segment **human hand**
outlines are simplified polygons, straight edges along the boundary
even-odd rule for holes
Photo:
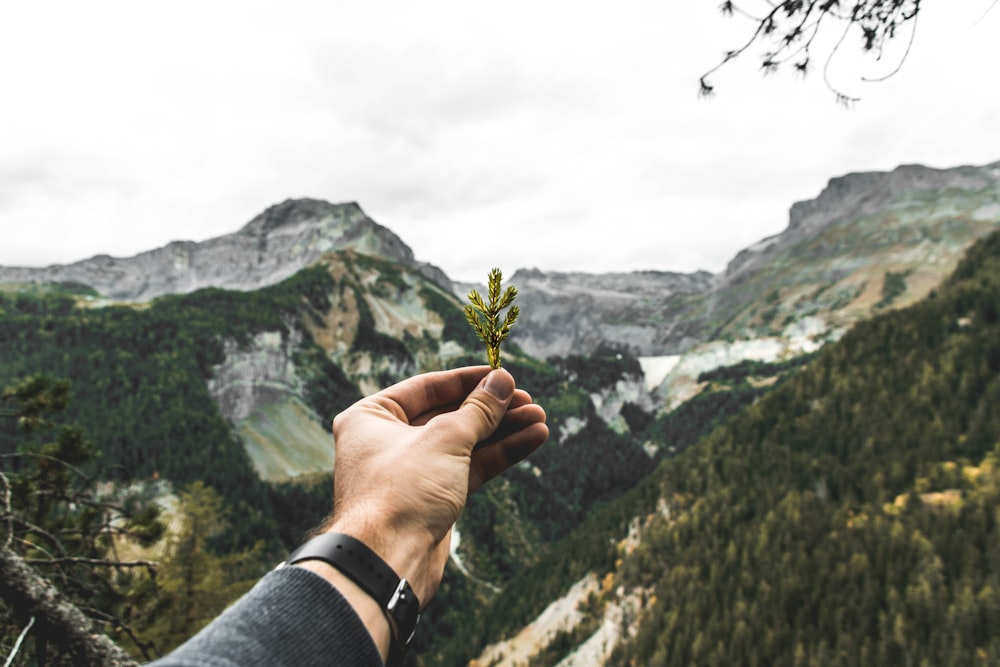
[[[513,377],[505,370],[479,366],[424,374],[410,378],[360,401],[335,417],[333,427],[336,446],[334,476],[334,511],[324,530],[349,534],[373,548],[401,577],[406,577],[421,603],[426,604],[438,588],[449,553],[451,527],[460,515],[469,494],[541,446],[548,436],[544,410],[523,390],[516,389]]]

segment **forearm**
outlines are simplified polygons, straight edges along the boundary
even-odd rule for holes
[[[343,594],[327,580],[299,567],[290,567],[268,574],[247,594],[200,632],[169,655],[153,663],[156,667],[188,667],[201,666],[224,667],[271,665],[294,667],[329,663],[382,667],[383,660],[360,614]]]
[[[339,591],[346,601],[353,609],[369,634],[383,661],[387,660],[391,636],[390,627],[384,613],[379,604],[356,584],[332,566],[319,560],[310,560],[299,563],[294,566],[308,570],[318,575]]]
[[[439,585],[447,558],[450,531],[440,540],[420,530],[396,531],[389,524],[377,523],[374,519],[356,523],[347,518],[337,518],[325,525],[323,532],[289,555],[288,564],[307,569],[321,576],[341,592],[358,614],[387,663],[397,663],[404,655],[415,625],[420,604],[428,602]]]

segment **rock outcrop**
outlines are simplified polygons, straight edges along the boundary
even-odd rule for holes
[[[516,271],[510,282],[518,287],[521,315],[511,337],[527,354],[544,359],[550,355],[589,354],[603,344],[621,345],[641,355],[658,354],[665,344],[672,345],[675,341],[683,347],[687,338],[687,327],[682,315],[692,301],[710,289],[714,277],[706,271],[689,274],[647,271],[609,274],[547,273],[535,269]]]
[[[723,283],[737,281],[740,274],[759,268],[776,252],[808,237],[817,235],[828,226],[860,218],[876,216],[896,210],[907,209],[922,203],[933,204],[947,194],[967,196],[977,194],[992,195],[995,202],[1000,188],[1000,161],[983,167],[965,166],[949,169],[935,169],[919,165],[903,165],[889,172],[870,172],[852,173],[831,179],[817,198],[794,203],[790,208],[788,226],[782,233],[765,239],[739,253],[731,260],[720,278]],[[927,213],[934,214],[937,207],[931,206]],[[993,217],[1000,217],[999,209],[993,213]]]
[[[743,339],[776,334],[803,317],[822,318],[830,331],[840,330],[885,308],[905,306],[927,296],[954,268],[968,246],[1000,225],[1000,162],[984,166],[935,169],[914,165],[902,166],[890,172],[851,174],[833,179],[817,198],[792,205],[787,229],[740,252],[717,278],[717,283],[690,316],[701,321],[701,339]]]

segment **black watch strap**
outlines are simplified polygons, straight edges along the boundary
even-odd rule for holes
[[[355,583],[380,605],[389,622],[392,638],[387,666],[394,667],[401,663],[412,640],[419,617],[419,601],[406,580],[401,578],[373,551],[357,539],[341,533],[325,533],[311,539],[294,551],[278,568],[307,560],[321,560],[336,568]]]

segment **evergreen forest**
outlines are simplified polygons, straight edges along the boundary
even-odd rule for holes
[[[442,339],[456,341],[470,351],[449,361],[452,366],[482,363],[475,335],[465,322],[458,300],[392,262],[345,251],[276,285],[249,293],[209,288],[144,304],[95,305],[93,292],[75,285],[30,286],[0,291],[0,388],[8,388],[0,412],[0,457],[15,493],[11,508],[25,523],[14,534],[14,552],[63,577],[77,576],[83,583],[76,592],[75,602],[104,600],[91,594],[98,585],[108,601],[86,606],[90,617],[139,659],[161,655],[203,625],[285,555],[329,512],[333,492],[329,474],[284,481],[262,480],[230,423],[221,413],[207,385],[229,348],[241,349],[262,332],[277,332],[292,345],[305,400],[327,430],[334,414],[361,396],[360,388],[309,333],[324,324],[331,311],[357,316],[350,352],[387,360],[404,376],[416,371],[414,357],[440,343],[407,335],[396,339],[377,330],[373,313],[380,299],[393,300],[409,283],[443,323]],[[460,524],[463,554],[482,579],[499,582],[538,558],[545,546],[563,536],[598,504],[610,501],[648,472],[650,460],[635,435],[612,432],[593,412],[587,393],[571,383],[563,369],[528,358],[511,345],[507,365],[542,404],[555,406],[551,425],[583,413],[585,425],[565,442],[563,449],[533,463],[564,485],[553,489],[522,468],[473,499]],[[424,637],[433,642],[446,635],[451,619],[466,617],[493,593],[453,571],[422,624]],[[156,507],[166,493],[177,498],[171,512],[174,523],[133,539],[114,524],[135,514],[156,523]],[[54,486],[25,462],[63,451],[72,471]],[[577,370],[600,366],[611,384],[635,365],[635,359],[612,356],[572,361]],[[59,537],[68,521],[86,521],[89,542],[76,545]],[[156,569],[101,565],[109,550],[127,553],[132,561],[156,564]],[[2,642],[9,648],[30,619],[8,613]],[[618,460],[614,466],[577,466],[574,461],[593,459],[612,442]],[[73,573],[51,556],[53,547],[66,553],[59,557],[95,561],[86,573]],[[81,497],[104,508],[94,516],[73,518]],[[35,409],[45,429],[24,430],[22,416]],[[39,509],[23,501],[42,493],[62,499]],[[72,448],[59,445],[61,428],[73,432]],[[383,386],[402,378],[379,370],[378,382]],[[37,642],[36,655],[45,655],[51,635]],[[199,581],[179,575],[198,563]],[[58,400],[37,399],[57,387]]]
[[[489,586],[450,567],[438,595],[427,608],[409,665],[467,665],[486,644],[510,637],[589,572],[608,583],[582,609],[587,620],[535,656],[532,666],[553,665],[590,635],[619,590],[638,594],[643,606],[610,657],[613,665],[1000,665],[1000,372],[1000,233],[973,245],[952,276],[921,303],[866,320],[815,355],[777,364],[740,364],[703,375],[704,392],[671,412],[651,415],[632,405],[622,409],[625,427],[612,428],[596,415],[590,395],[638,373],[638,362],[623,349],[538,362],[512,348],[507,366],[548,413],[555,437],[533,457],[473,497],[459,523],[463,558]],[[296,337],[323,321],[339,294],[354,294],[359,311],[357,347],[413,365],[415,350],[434,341],[391,338],[376,331],[367,296],[402,288],[402,270],[380,260],[364,259],[386,278],[368,288],[318,264],[275,286],[249,293],[209,289],[137,306],[82,307],[75,286],[0,292],[0,448],[12,522],[5,538],[10,549],[43,570],[137,660],[159,655],[199,628],[269,568],[329,511],[330,478],[264,482],[205,385],[224,355],[224,341],[245,342],[263,330]],[[296,356],[309,406],[326,421],[361,395],[360,387],[307,336]],[[478,363],[457,301],[426,285],[420,294],[469,353],[450,364]],[[164,526],[152,501],[161,482],[176,491],[175,525]],[[29,620],[0,607],[4,650],[9,650]],[[37,639],[20,664],[43,664],[59,638]],[[102,562],[116,548],[134,566],[108,569]],[[626,547],[622,538],[638,529],[639,541]]]
[[[923,302],[861,323],[793,374],[681,454],[666,461],[617,501],[592,516],[532,568],[516,576],[466,639],[466,649],[512,636],[589,570],[642,597],[643,609],[609,663],[636,666],[699,665],[849,666],[880,665],[1000,665],[1000,402],[1000,232],[973,245],[952,276]],[[561,651],[541,651],[532,665],[554,665],[584,637],[562,637]],[[591,630],[614,595],[607,592],[587,604]],[[623,551],[621,539],[637,519],[642,519],[642,537],[636,548]],[[705,379],[718,381],[752,369],[732,367]],[[461,665],[460,650],[444,664]]]

